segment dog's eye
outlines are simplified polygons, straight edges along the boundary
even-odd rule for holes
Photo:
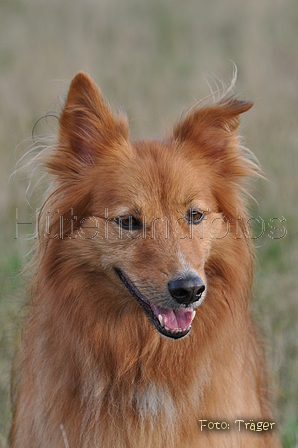
[[[138,230],[142,228],[142,223],[138,219],[133,216],[121,216],[117,218],[116,217],[115,221],[119,226],[125,230],[130,230],[128,231],[134,230]]]
[[[186,218],[189,224],[191,223],[193,224],[197,224],[199,223],[203,220],[204,216],[204,212],[199,210],[193,209],[192,208],[188,210]]]

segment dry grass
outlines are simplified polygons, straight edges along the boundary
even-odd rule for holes
[[[218,73],[228,80],[231,76],[233,60],[238,66],[238,90],[247,98],[255,100],[256,104],[245,120],[244,133],[247,137],[247,145],[256,153],[269,179],[267,184],[258,184],[254,194],[260,205],[252,208],[252,216],[261,216],[265,223],[265,235],[257,240],[259,248],[259,262],[256,268],[256,298],[254,303],[257,316],[268,344],[268,356],[274,383],[279,392],[278,404],[280,429],[284,436],[284,447],[298,447],[298,387],[297,290],[298,241],[296,226],[298,215],[297,199],[298,133],[298,93],[297,84],[298,62],[298,9],[295,0],[236,1],[154,0],[149,2],[134,0],[74,0],[70,1],[0,0],[0,140],[1,146],[0,187],[0,218],[1,228],[0,283],[0,446],[4,447],[10,420],[9,373],[14,345],[18,334],[16,324],[21,302],[22,288],[16,273],[24,261],[27,245],[25,238],[26,232],[33,232],[33,225],[19,226],[19,239],[15,240],[15,208],[19,210],[19,220],[30,220],[32,211],[25,201],[25,180],[17,178],[8,183],[9,174],[14,170],[17,143],[28,137],[35,122],[48,110],[57,108],[56,97],[67,89],[68,82],[78,70],[90,72],[112,104],[125,105],[135,137],[159,135],[193,100],[210,93],[202,74]],[[287,219],[275,227],[286,227],[288,235],[280,240],[269,236],[280,237],[282,232],[270,228],[270,218]]]

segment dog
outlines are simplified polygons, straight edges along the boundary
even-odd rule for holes
[[[197,103],[183,114],[164,139],[133,141],[130,137],[128,119],[123,111],[113,111],[92,79],[86,73],[78,73],[72,80],[60,118],[56,144],[40,153],[36,158],[50,176],[49,190],[39,213],[38,239],[33,262],[28,313],[14,375],[13,414],[10,441],[11,448],[91,448],[144,448],[279,447],[276,424],[271,410],[262,345],[249,311],[253,271],[253,247],[246,206],[246,181],[260,172],[249,151],[242,146],[239,134],[240,115],[253,107],[251,102],[240,100],[229,88],[219,94]]]

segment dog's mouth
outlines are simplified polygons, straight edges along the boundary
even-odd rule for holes
[[[162,307],[154,304],[144,297],[130,279],[120,270],[120,269],[116,268],[114,269],[129,292],[143,309],[160,334],[173,339],[179,339],[184,337],[189,334],[196,311],[192,308],[181,308],[175,309]]]

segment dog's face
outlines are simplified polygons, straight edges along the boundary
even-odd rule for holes
[[[229,208],[235,194],[235,180],[245,175],[241,157],[237,152],[237,141],[238,115],[252,106],[232,98],[219,106],[192,110],[174,128],[172,136],[163,141],[148,141],[130,142],[128,134],[128,125],[124,117],[112,114],[92,80],[84,74],[79,74],[72,82],[65,107],[60,120],[59,153],[48,163],[48,167],[59,177],[65,197],[69,196],[64,209],[72,207],[76,216],[75,230],[68,235],[78,249],[76,255],[83,265],[89,265],[89,270],[96,270],[110,285],[109,291],[119,303],[147,316],[159,333],[170,338],[177,339],[185,336],[190,332],[196,309],[206,298],[213,252],[223,250],[232,236],[231,229],[235,229],[235,222],[231,224],[237,211]]]
[[[117,277],[111,274],[111,280],[122,289],[140,305],[161,334],[174,338],[185,336],[190,330],[196,307],[203,302],[207,289],[207,280],[204,268],[212,242],[212,231],[219,230],[220,216],[206,176],[203,168],[200,176],[199,166],[194,166],[183,154],[183,149],[174,143],[160,143],[155,141],[137,143],[118,149],[124,153],[119,161],[116,156],[111,167],[94,167],[93,216],[89,221],[91,227],[98,227],[97,234],[93,239],[94,245],[100,247],[99,253],[103,254],[102,266],[117,273]],[[87,221],[82,227],[82,235],[87,236]]]

